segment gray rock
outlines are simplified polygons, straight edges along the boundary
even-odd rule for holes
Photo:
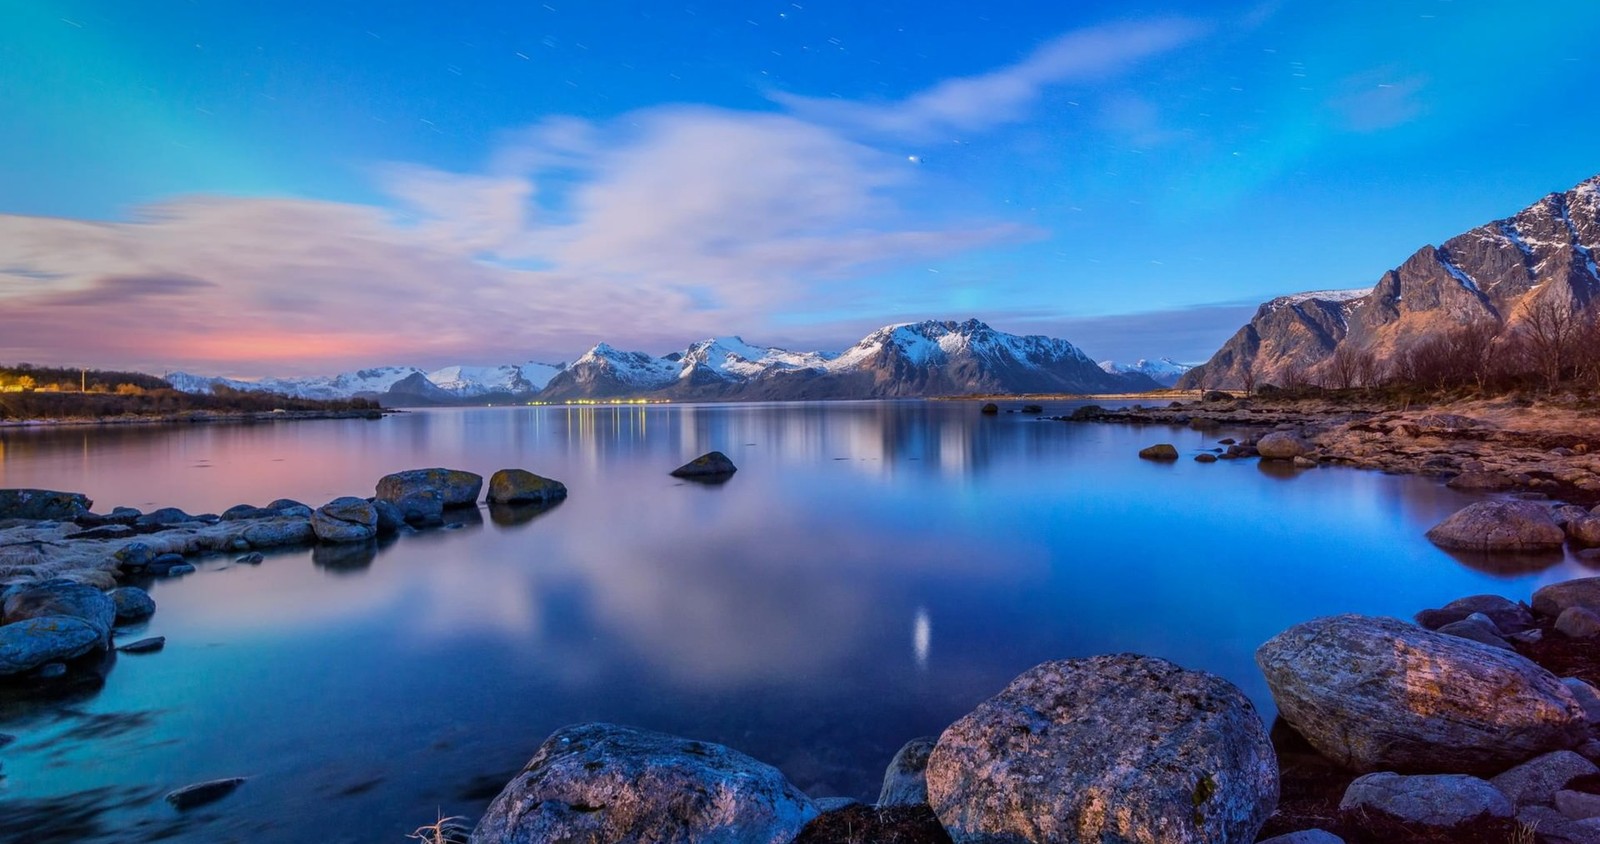
[[[731,475],[738,470],[731,460],[720,451],[713,451],[702,455],[672,471],[671,476],[682,478],[723,478]]]
[[[1177,460],[1179,456],[1177,449],[1172,444],[1161,443],[1141,449],[1138,454],[1141,459],[1161,461]]]
[[[1377,812],[1411,824],[1441,829],[1453,829],[1494,818],[1510,818],[1516,813],[1511,801],[1491,784],[1474,776],[1450,774],[1404,776],[1391,772],[1366,774],[1351,783],[1340,803],[1341,812],[1359,811]]]
[[[227,509],[219,516],[222,521],[248,520],[253,519],[277,517],[281,514],[277,509],[258,507],[242,504]]]
[[[1517,815],[1518,826],[1536,831],[1538,841],[1542,844],[1600,844],[1600,827],[1593,820],[1576,822],[1569,819],[1551,806],[1530,805],[1520,808]]]
[[[1600,727],[1600,690],[1579,678],[1567,677],[1560,680],[1571,691],[1583,710],[1588,721],[1593,725]]]
[[[1263,436],[1256,442],[1255,446],[1261,458],[1265,460],[1291,460],[1306,455],[1312,447],[1296,433],[1288,431],[1274,431]]]
[[[520,774],[496,797],[472,833],[471,844],[541,844],[564,841],[604,844],[644,841],[671,844],[788,844],[818,812],[813,803],[773,768],[723,746],[608,724],[584,724],[564,728],[549,736]]]
[[[1522,501],[1486,501],[1469,505],[1427,531],[1427,538],[1441,547],[1454,550],[1487,551],[1523,551],[1560,548],[1566,535],[1555,523],[1547,509],[1535,503]]]
[[[0,489],[0,520],[13,519],[56,521],[70,521],[89,513],[93,502],[82,494],[38,489]]]
[[[389,501],[373,498],[372,503],[377,516],[376,531],[379,536],[387,536],[397,532],[406,524],[404,514],[397,505]]]
[[[1338,836],[1320,829],[1312,829],[1294,832],[1261,841],[1259,844],[1345,844],[1344,840]]]
[[[1486,594],[1470,596],[1452,601],[1439,609],[1424,610],[1416,614],[1416,622],[1424,628],[1436,630],[1447,624],[1464,620],[1474,614],[1482,614],[1491,620],[1501,635],[1514,634],[1531,628],[1534,622],[1533,615],[1527,607],[1500,596]]]
[[[157,556],[149,546],[142,542],[135,542],[125,545],[112,555],[118,562],[118,567],[127,570],[139,570],[148,566]]]
[[[156,603],[146,591],[137,587],[127,586],[112,590],[109,594],[117,621],[131,621],[149,617],[156,611]]]
[[[1600,767],[1574,752],[1563,750],[1544,754],[1493,777],[1489,782],[1516,805],[1547,804],[1553,800],[1555,792],[1562,789],[1575,778],[1600,773]]]
[[[1355,771],[1391,770],[1492,774],[1548,751],[1571,748],[1586,738],[1587,723],[1573,694],[1554,675],[1513,652],[1425,630],[1394,619],[1343,615],[1318,619],[1292,627],[1260,646],[1255,655],[1283,718],[1327,758]]]
[[[1574,545],[1582,547],[1593,547],[1600,546],[1600,517],[1591,516],[1586,518],[1570,521],[1565,527],[1566,534]]]
[[[235,559],[235,563],[250,565],[258,565],[264,562],[265,556],[259,552],[253,552],[243,555]]]
[[[416,490],[399,497],[391,502],[401,514],[404,521],[408,524],[419,527],[443,525],[443,495],[436,490]]]
[[[378,517],[373,504],[364,499],[348,496],[335,499],[314,512],[311,521],[313,531],[319,541],[329,543],[365,542],[376,537]]]
[[[1563,790],[1555,793],[1554,798],[1554,805],[1563,815],[1572,820],[1584,820],[1600,817],[1600,795],[1568,790]]]
[[[503,469],[494,473],[489,480],[487,502],[492,504],[548,503],[566,498],[567,490],[563,483],[520,469]]]
[[[50,663],[76,658],[105,645],[105,636],[92,625],[80,618],[64,616],[47,616],[32,618],[0,626],[0,677],[10,676],[30,671]]]
[[[64,579],[53,579],[29,585],[6,596],[0,616],[9,625],[26,619],[61,616],[77,618],[89,624],[100,633],[103,642],[108,643],[111,631],[116,619],[116,609],[112,599],[96,587]]]
[[[1573,521],[1591,517],[1590,512],[1584,508],[1574,505],[1562,505],[1552,509],[1552,519],[1560,526],[1564,528]]]
[[[164,636],[157,636],[142,639],[116,648],[117,651],[132,654],[141,654],[157,652],[163,649],[166,640]]]
[[[309,517],[290,516],[281,518],[252,521],[243,531],[241,536],[252,548],[270,548],[310,544],[316,539]]]
[[[197,521],[196,517],[187,513],[179,508],[167,507],[143,514],[135,520],[135,525],[149,526],[182,524]]]
[[[1569,638],[1585,639],[1600,635],[1600,614],[1581,606],[1571,606],[1562,611],[1555,623],[1555,629]]]
[[[929,802],[943,826],[957,844],[1013,844],[1078,841],[1140,841],[1188,844],[1203,842],[1251,842],[1277,804],[1279,771],[1266,729],[1244,693],[1221,678],[1150,657],[1124,654],[1044,663],[1020,675],[1001,692],[944,731],[929,758],[927,772]]]
[[[404,471],[384,476],[377,484],[376,497],[397,504],[404,511],[408,510],[402,501],[409,496],[419,492],[433,492],[439,494],[443,508],[471,506],[476,504],[483,485],[483,478],[479,475],[465,471],[440,468],[431,468]]]
[[[165,575],[169,577],[178,577],[196,572],[196,567],[191,564],[184,563],[182,564],[174,565],[166,570]]]
[[[1441,634],[1456,636],[1496,647],[1512,650],[1511,646],[1499,634],[1498,628],[1485,616],[1475,613],[1466,619],[1441,626],[1436,631]]]
[[[1536,613],[1553,618],[1558,617],[1565,609],[1575,606],[1582,607],[1593,612],[1600,612],[1600,577],[1590,577],[1571,580],[1545,586],[1535,592],[1532,599],[1533,608]]]
[[[165,798],[176,810],[185,811],[215,802],[231,794],[247,780],[243,776],[209,781],[186,786],[168,793]]]
[[[912,739],[899,749],[887,767],[877,802],[878,806],[909,806],[924,805],[928,803],[926,769],[929,756],[938,738],[929,736]]]

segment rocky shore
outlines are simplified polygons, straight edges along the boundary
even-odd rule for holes
[[[357,409],[329,410],[220,411],[196,410],[171,413],[132,414],[104,417],[74,417],[15,419],[0,419],[0,428],[24,428],[171,424],[194,423],[253,423],[295,420],[342,419],[378,419],[389,413],[402,412],[388,409]]]

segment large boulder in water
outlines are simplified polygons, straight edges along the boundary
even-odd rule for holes
[[[1249,844],[1275,808],[1278,796],[1278,766],[1266,729],[1245,694],[1223,679],[1155,658],[1124,654],[1043,663],[1019,676],[1005,689],[943,732],[926,766],[929,802],[955,843],[1022,844],[1086,841],[1162,842],[1166,844]]]
[[[1566,610],[1573,607],[1579,607],[1595,612],[1600,612],[1600,577],[1586,577],[1543,586],[1535,592],[1532,598],[1532,605],[1535,612],[1554,618],[1558,617]]]
[[[155,612],[156,606],[152,597],[143,589],[131,585],[112,590],[109,595],[114,608],[116,622],[133,621],[149,617]]]
[[[11,519],[70,521],[89,513],[92,502],[84,494],[35,489],[0,489],[0,520]]]
[[[1565,539],[1565,532],[1557,525],[1548,508],[1534,502],[1515,500],[1479,502],[1469,505],[1430,529],[1426,535],[1429,540],[1443,548],[1466,551],[1528,551],[1560,548]]]
[[[437,493],[444,508],[472,506],[476,504],[484,482],[482,476],[470,472],[441,468],[429,468],[404,471],[387,475],[380,479],[376,488],[376,497],[394,503],[406,512],[404,500],[418,493]]]
[[[1286,431],[1274,431],[1263,436],[1256,444],[1256,448],[1261,458],[1268,460],[1291,460],[1304,455],[1311,451],[1311,446],[1297,434]]]
[[[1317,619],[1291,627],[1260,646],[1255,655],[1283,718],[1327,758],[1355,771],[1494,773],[1548,751],[1574,747],[1586,737],[1585,713],[1571,691],[1549,672],[1517,654],[1469,640],[1428,631],[1394,619],[1343,615]]]
[[[30,585],[8,593],[0,610],[0,617],[7,626],[31,618],[54,617],[68,617],[80,619],[95,629],[107,643],[117,616],[113,600],[98,588],[79,582],[63,579],[53,579]]]
[[[105,645],[105,637],[97,628],[80,618],[64,616],[41,616],[0,626],[0,678],[33,670],[48,663],[60,662],[78,657]]]
[[[675,477],[691,479],[726,478],[736,472],[737,468],[726,455],[719,451],[712,451],[700,456],[669,473]]]
[[[504,469],[496,472],[490,478],[487,496],[488,504],[499,504],[547,503],[563,499],[567,496],[567,490],[563,483],[520,469]]]
[[[519,775],[496,797],[472,833],[471,844],[543,844],[566,841],[600,844],[651,842],[658,844],[788,844],[818,812],[810,800],[773,768],[726,747],[627,727],[592,723],[563,728],[549,737]]]
[[[372,503],[357,497],[341,497],[332,501],[315,511],[311,519],[312,528],[318,540],[328,543],[366,542],[377,535],[378,514]]]

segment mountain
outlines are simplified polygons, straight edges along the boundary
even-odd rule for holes
[[[491,399],[560,401],[588,399],[651,398],[678,400],[794,400],[916,397],[992,393],[1062,393],[1133,392],[1155,389],[1160,385],[1144,372],[1105,371],[1068,341],[1035,335],[1021,336],[998,332],[976,319],[964,322],[936,321],[884,326],[841,353],[799,352],[750,344],[738,337],[708,339],[661,357],[599,343],[567,366],[535,363],[494,367],[450,366],[428,373],[404,366],[365,370],[329,378],[273,379],[249,382],[174,373],[168,378],[180,391],[209,392],[218,385],[244,390],[268,390],[315,398],[373,397],[390,406],[432,405]]]
[[[1147,376],[1159,384],[1169,387],[1173,385],[1187,372],[1192,369],[1192,365],[1179,363],[1169,358],[1164,357],[1155,361],[1140,359],[1130,365],[1119,364],[1109,360],[1098,363],[1101,369],[1109,373],[1139,373]]]
[[[1513,216],[1478,227],[1435,246],[1424,246],[1368,289],[1300,294],[1270,300],[1206,363],[1180,378],[1179,388],[1236,388],[1244,385],[1247,370],[1258,383],[1277,383],[1315,375],[1341,347],[1369,355],[1380,371],[1390,366],[1409,350],[1452,329],[1473,324],[1487,325],[1502,334],[1521,325],[1532,312],[1552,307],[1567,313],[1600,311],[1600,270],[1594,257],[1600,248],[1600,175],[1562,193],[1552,193]]]

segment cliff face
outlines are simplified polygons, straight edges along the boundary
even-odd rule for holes
[[[1239,388],[1248,369],[1259,383],[1281,383],[1299,372],[1310,373],[1344,344],[1371,354],[1382,369],[1412,347],[1455,327],[1486,322],[1504,330],[1515,327],[1531,309],[1547,302],[1566,310],[1593,313],[1600,308],[1600,271],[1594,258],[1600,247],[1600,175],[1562,193],[1551,194],[1512,217],[1484,225],[1434,246],[1426,246],[1386,274],[1369,290],[1311,293],[1272,299],[1205,364],[1184,375],[1179,387]]]

